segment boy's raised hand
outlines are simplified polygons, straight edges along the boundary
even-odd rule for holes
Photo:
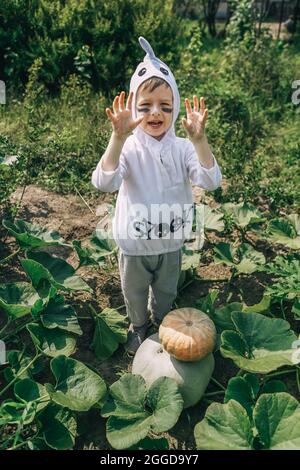
[[[187,118],[182,118],[182,124],[187,132],[189,137],[192,142],[201,140],[204,135],[205,125],[208,114],[208,110],[205,107],[204,101],[204,97],[201,97],[200,102],[200,109],[199,111],[198,99],[196,95],[194,95],[193,98],[194,105],[194,109],[192,110],[189,99],[185,98],[185,102]]]
[[[113,114],[109,107],[105,110],[108,117],[112,124],[114,134],[119,138],[126,138],[133,133],[132,132],[142,121],[144,117],[143,116],[135,120],[132,117],[131,109],[133,94],[133,92],[130,93],[125,107],[124,101],[125,97],[125,93],[123,90],[120,95],[121,96],[116,96],[113,102]]]

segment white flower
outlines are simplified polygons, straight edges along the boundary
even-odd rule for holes
[[[4,158],[4,160],[0,163],[2,164],[11,165],[17,161],[19,157],[19,155],[9,155]]]

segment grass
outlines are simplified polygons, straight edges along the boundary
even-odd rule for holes
[[[72,76],[63,84],[60,96],[50,97],[44,88],[39,97],[27,90],[25,94],[16,96],[14,90],[8,89],[7,104],[0,107],[0,135],[6,136],[13,150],[7,148],[7,153],[16,152],[24,147],[28,148],[34,164],[34,173],[31,181],[43,185],[49,189],[63,193],[74,192],[75,187],[86,195],[96,193],[90,182],[90,176],[104,151],[110,136],[111,128],[104,111],[106,106],[112,106],[108,98],[99,93],[93,93],[85,82],[81,82],[78,77]],[[253,183],[255,187],[251,190],[251,194],[262,193],[268,198],[272,207],[279,210],[281,206],[294,210],[299,205],[297,166],[299,151],[297,142],[300,119],[299,109],[290,103],[284,104],[284,111],[280,119],[270,118],[270,111],[261,107],[257,99],[253,102],[266,124],[267,136],[260,139],[254,151],[254,157],[259,159],[262,165],[262,174]],[[227,90],[226,76],[222,76],[222,60],[224,56],[223,39],[206,36],[201,39],[203,44],[198,51],[202,55],[199,63],[205,72],[205,77],[194,77],[186,90],[180,90],[182,96],[203,86],[205,92],[211,79],[220,86],[220,90]],[[293,70],[300,70],[300,42],[296,41],[292,44],[283,44],[283,53],[288,63],[293,63]],[[210,119],[215,119],[215,135],[211,146],[222,146],[222,130],[231,123],[223,122],[223,114],[214,116],[210,115]],[[199,23],[194,20],[187,23],[190,31]],[[229,183],[233,188],[231,195],[235,194],[235,180],[231,177]],[[220,164],[222,168],[222,148],[220,148]],[[229,141],[229,150],[234,155],[234,150]],[[179,117],[176,127],[179,131]],[[180,69],[175,73],[180,77]],[[248,139],[252,138],[250,129]],[[208,128],[214,122],[210,120]],[[4,147],[0,152],[6,153]],[[272,104],[275,108],[277,103]]]

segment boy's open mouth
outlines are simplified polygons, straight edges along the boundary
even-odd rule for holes
[[[147,123],[152,127],[152,128],[157,129],[164,123],[161,121],[151,121]]]

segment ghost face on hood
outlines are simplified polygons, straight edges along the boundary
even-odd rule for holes
[[[138,132],[138,129],[142,129],[148,134],[157,138],[162,138],[166,135],[171,136],[175,136],[175,129],[174,125],[179,113],[180,107],[180,97],[175,78],[170,69],[166,64],[156,57],[152,48],[148,41],[144,37],[139,37],[139,42],[146,54],[143,61],[139,63],[134,73],[131,78],[130,85],[130,92],[133,92],[132,109],[133,118],[136,119],[141,108],[148,108],[147,115],[140,125],[133,131],[134,134]],[[147,96],[143,96],[146,100],[147,107],[143,102],[136,103],[141,97],[139,91],[143,91],[141,85],[150,78],[156,77],[165,81],[170,87],[160,86],[150,92],[151,88],[147,90]],[[172,96],[172,113],[164,111],[167,107],[163,102]],[[160,120],[163,123],[156,125]]]
[[[144,118],[140,125],[148,135],[150,135],[157,140],[161,140],[172,125],[173,117],[173,94],[169,85],[164,80],[163,83],[157,86],[150,85],[149,87],[140,86],[137,92],[136,107],[138,117],[144,116]]]

